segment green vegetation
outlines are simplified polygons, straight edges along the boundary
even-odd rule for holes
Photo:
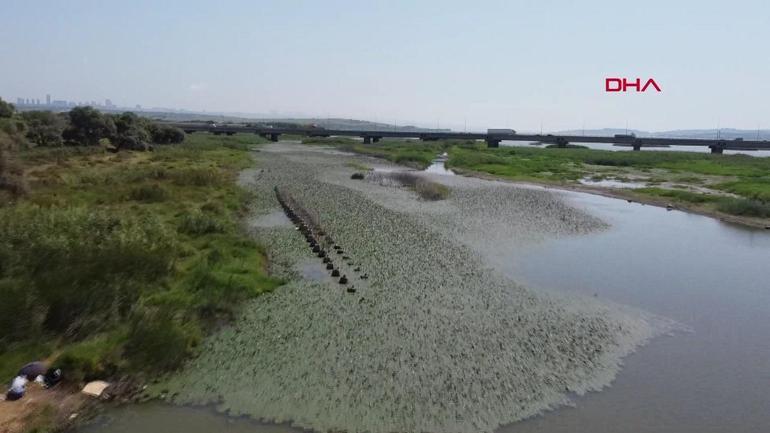
[[[181,361],[194,352],[202,336],[215,325],[230,319],[239,302],[274,288],[281,282],[267,276],[264,250],[242,234],[238,220],[250,195],[235,184],[237,173],[251,162],[246,150],[259,139],[253,136],[218,136],[200,134],[191,136],[184,144],[156,146],[155,152],[111,152],[101,146],[35,148],[17,151],[16,161],[30,187],[27,194],[0,202],[0,319],[0,374],[6,377],[28,360],[56,356],[71,380],[102,378],[125,372],[156,372],[177,367]]]
[[[391,140],[383,140],[378,143],[369,145],[358,142],[351,143],[351,139],[341,139],[332,137],[325,140],[324,144],[335,144],[342,149],[348,151],[384,159],[400,164],[422,169],[430,165],[436,156],[454,147],[461,148],[480,148],[481,144],[475,141],[447,140],[431,142]]]
[[[633,192],[651,196],[662,197],[673,199],[679,202],[684,202],[698,204],[713,202],[717,201],[719,197],[684,190],[674,189],[666,189],[654,187],[644,188],[637,189]]]
[[[426,200],[434,201],[446,199],[449,196],[450,190],[444,185],[424,179],[418,179],[414,186],[415,192],[422,198]]]
[[[423,169],[439,154],[445,152],[450,155],[446,166],[463,171],[491,174],[514,180],[528,181],[560,185],[575,185],[581,179],[603,180],[608,178],[620,181],[644,182],[655,187],[624,191],[626,195],[642,199],[646,197],[664,197],[676,203],[739,216],[767,218],[770,204],[770,158],[760,158],[744,155],[715,155],[702,153],[661,151],[625,152],[598,150],[577,147],[561,148],[513,147],[487,148],[483,142],[443,141],[430,142],[387,140],[369,145],[329,138],[324,140],[324,144],[335,144],[342,149],[385,159]]]
[[[439,183],[431,181],[412,172],[403,171],[385,172],[372,171],[366,174],[360,173],[354,173],[352,179],[366,179],[371,182],[378,183],[382,185],[401,186],[411,189],[420,196],[424,200],[434,201],[446,199],[450,193],[450,189]]]

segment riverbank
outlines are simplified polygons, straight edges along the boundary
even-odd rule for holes
[[[184,360],[198,352],[201,338],[231,320],[239,303],[275,288],[281,281],[268,276],[264,249],[244,235],[239,221],[250,195],[236,184],[238,173],[250,164],[249,152],[258,139],[196,135],[179,145],[157,146],[153,152],[110,152],[99,146],[28,149],[15,155],[29,185],[28,195],[0,204],[0,297],[6,301],[0,309],[0,376],[5,383],[27,362],[45,358],[63,370],[65,382],[51,392],[77,395],[83,383],[94,379],[141,383],[165,371],[176,369]],[[66,420],[74,406],[47,400],[45,391],[34,399],[0,403],[0,410],[14,414],[22,406],[34,412],[55,412],[50,418],[57,428]],[[47,418],[31,416],[35,422]]]
[[[448,153],[446,165],[456,171],[492,179],[501,179],[594,193],[693,212],[735,223],[764,228],[770,225],[770,158],[757,158],[744,155],[716,155],[681,152],[652,151],[636,152],[616,152],[603,150],[508,147],[491,149],[478,142],[447,141],[443,142],[389,141],[366,145],[339,138],[315,139],[305,140],[312,144],[326,144],[357,153],[381,158],[419,168],[425,168],[437,154]]]
[[[152,388],[152,392],[182,404],[215,404],[224,412],[319,430],[374,431],[486,431],[563,404],[571,393],[580,394],[608,386],[618,371],[622,357],[672,325],[668,322],[642,312],[592,298],[540,293],[525,288],[485,266],[475,251],[491,237],[504,235],[520,243],[537,242],[545,237],[571,236],[606,229],[605,223],[569,206],[552,193],[458,177],[447,185],[451,192],[445,200],[425,201],[410,190],[351,178],[355,166],[368,160],[317,147],[279,143],[267,145],[254,155],[259,167],[244,174],[243,180],[254,192],[252,233],[260,243],[272,245],[268,252],[274,271],[289,281],[284,287],[246,304],[236,323],[206,340],[200,356],[188,363],[183,372]],[[316,216],[357,270],[347,277],[356,290],[352,293],[325,272],[308,272],[320,260],[289,222],[281,224],[273,187],[279,186]]]
[[[482,179],[509,182],[513,184],[537,186],[548,189],[563,190],[581,192],[630,201],[665,208],[671,210],[678,210],[705,216],[729,223],[764,229],[770,229],[770,219],[733,215],[718,211],[715,207],[675,199],[641,193],[631,188],[618,188],[595,186],[571,183],[556,183],[533,180],[523,181],[511,180],[496,175],[453,167],[452,171],[459,175],[475,177]]]

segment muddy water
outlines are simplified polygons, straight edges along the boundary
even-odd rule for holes
[[[757,432],[770,429],[770,272],[770,230],[752,230],[729,225],[709,218],[585,194],[567,193],[569,200],[611,223],[613,227],[607,232],[584,237],[556,240],[520,252],[498,247],[494,252],[495,266],[530,286],[559,290],[575,290],[635,306],[672,318],[692,328],[692,332],[658,339],[626,359],[625,367],[611,388],[577,399],[575,408],[566,408],[502,429],[506,432]]]
[[[575,399],[575,408],[562,408],[539,417],[502,428],[501,432],[763,432],[770,424],[770,287],[766,265],[770,262],[770,231],[744,229],[699,216],[585,194],[564,193],[568,200],[613,224],[603,233],[554,240],[521,249],[502,239],[484,252],[490,264],[526,284],[548,290],[577,291],[634,306],[677,320],[691,328],[693,332],[658,338],[626,359],[625,366],[610,389]],[[152,403],[112,411],[83,432],[215,432],[222,431],[253,432],[295,431],[286,426],[265,425],[242,419],[233,420],[206,409],[176,408]]]

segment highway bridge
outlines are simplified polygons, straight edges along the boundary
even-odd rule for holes
[[[745,140],[665,138],[637,137],[631,135],[611,136],[559,135],[545,134],[493,133],[432,131],[368,130],[339,130],[314,127],[284,127],[254,126],[231,124],[179,123],[167,123],[188,133],[203,132],[231,135],[238,133],[254,133],[275,142],[282,135],[296,135],[310,137],[328,137],[333,136],[362,138],[365,144],[375,143],[384,138],[418,139],[424,141],[431,141],[451,139],[468,140],[483,140],[491,147],[499,147],[500,141],[518,141],[549,144],[553,144],[559,147],[566,147],[571,143],[605,143],[630,147],[637,151],[644,147],[690,146],[710,148],[711,153],[720,154],[725,150],[740,150],[745,151],[770,150],[770,140]]]

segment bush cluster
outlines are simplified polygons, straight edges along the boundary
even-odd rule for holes
[[[9,343],[13,338],[55,332],[74,338],[90,335],[118,323],[127,317],[137,299],[171,272],[175,248],[174,237],[159,220],[151,216],[137,217],[121,216],[79,208],[45,209],[30,205],[4,208],[0,213],[0,299],[8,300],[3,308],[13,308],[16,312],[7,316],[18,320],[3,320],[0,324],[0,343]]]
[[[77,146],[95,146],[107,140],[115,147],[119,149],[146,150],[153,144],[174,144],[183,142],[185,138],[184,132],[175,127],[159,124],[130,112],[119,114],[104,114],[89,106],[75,107],[67,113],[55,113],[48,111],[33,111],[16,113],[14,106],[0,99],[0,119],[10,119],[14,122],[0,123],[0,129],[14,129],[13,133],[20,132],[25,144],[36,146],[60,146],[64,145]]]

